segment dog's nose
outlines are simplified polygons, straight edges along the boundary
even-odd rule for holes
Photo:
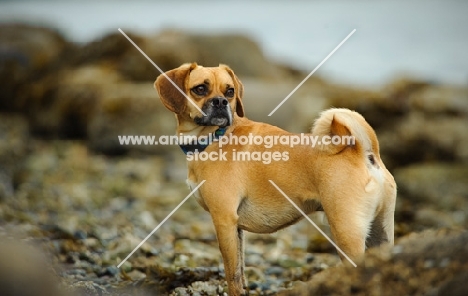
[[[223,107],[228,105],[228,100],[226,98],[222,97],[214,97],[211,102],[212,106],[219,108]]]

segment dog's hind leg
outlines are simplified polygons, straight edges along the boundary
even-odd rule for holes
[[[325,203],[323,206],[325,212],[329,223],[333,238],[336,244],[346,256],[343,255],[340,251],[338,253],[344,263],[350,263],[346,257],[349,257],[353,263],[361,256],[363,255],[365,250],[366,238],[368,234],[371,220],[366,218],[364,214],[351,211],[349,210],[353,208],[347,208],[345,204],[336,203],[332,205]],[[334,209],[330,210],[332,206]]]
[[[379,202],[378,196],[368,193],[356,183],[349,183],[345,185],[337,186],[331,183],[321,189],[321,203],[328,220],[333,237],[336,244],[346,256],[339,252],[340,257],[344,263],[349,262],[346,257],[347,255],[353,262],[364,254],[366,246],[366,240],[369,234]]]

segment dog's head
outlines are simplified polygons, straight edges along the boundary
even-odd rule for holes
[[[159,94],[160,99],[169,110],[183,117],[189,116],[197,125],[204,126],[216,126],[225,127],[232,124],[235,112],[238,116],[243,117],[244,113],[242,101],[243,91],[243,85],[234,73],[228,66],[220,64],[219,67],[203,67],[193,63],[191,64],[184,64],[159,76],[155,81],[154,85]],[[191,99],[192,103],[174,86],[174,84]],[[198,109],[198,108],[206,114],[205,117]]]

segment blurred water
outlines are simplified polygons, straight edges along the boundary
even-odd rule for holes
[[[384,83],[396,75],[405,74],[453,84],[468,84],[468,1],[429,1],[425,0],[409,1],[265,1],[119,1],[104,0],[98,1],[16,1],[0,2],[0,22],[15,20],[45,23],[60,28],[72,41],[87,42],[109,32],[116,32],[119,27],[126,31],[145,33],[169,27],[181,28],[198,32],[220,32],[231,31],[247,33],[260,42],[268,55],[279,61],[287,62],[307,71],[311,71],[356,27],[357,31],[316,73],[339,82],[368,85]]]

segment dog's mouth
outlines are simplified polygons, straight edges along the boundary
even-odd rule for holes
[[[212,118],[211,121],[212,125],[223,127],[230,125],[229,120],[227,118],[223,118],[217,117],[216,118]]]
[[[232,113],[230,107],[225,98],[214,98],[207,101],[202,108],[202,111],[207,115],[194,118],[195,123],[202,126],[215,126],[224,127],[228,126],[232,124]]]
[[[225,127],[231,125],[231,120],[230,122],[229,116],[220,115],[212,116],[204,111],[207,116],[196,117],[194,120],[196,124],[197,124],[201,126],[214,126]]]

